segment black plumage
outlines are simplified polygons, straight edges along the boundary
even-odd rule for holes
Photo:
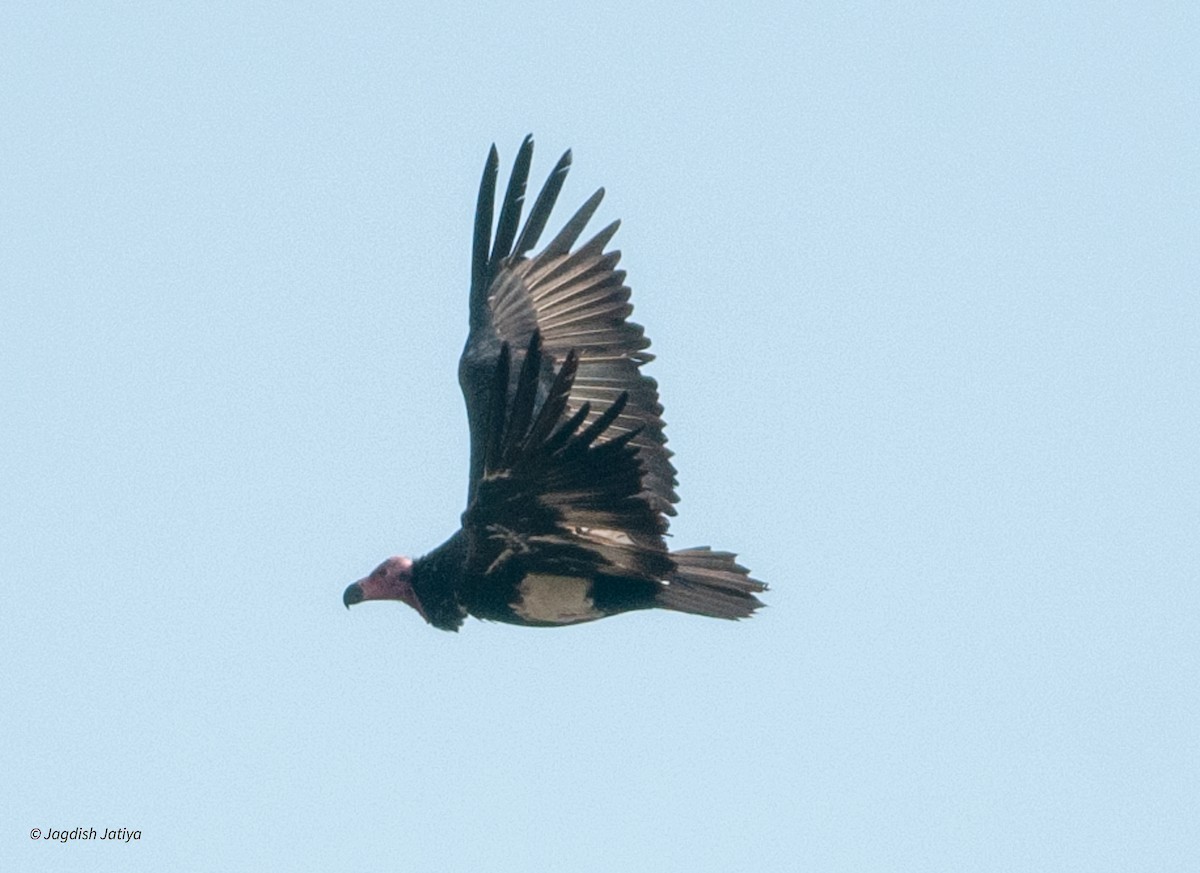
[[[438,628],[457,630],[466,615],[534,626],[571,624],[635,609],[657,607],[724,618],[742,618],[762,605],[755,595],[766,588],[729,554],[703,548],[669,552],[663,539],[678,496],[655,381],[639,371],[651,359],[642,327],[627,320],[632,310],[617,252],[603,251],[619,225],[615,222],[572,251],[604,193],[597,190],[542,251],[530,256],[545,228],[571,162],[570,151],[560,157],[522,227],[520,222],[532,156],[532,139],[526,138],[518,154],[492,235],[498,160],[494,145],[485,166],[477,203],[471,277],[468,339],[460,359],[459,380],[466,401],[471,438],[468,503],[459,532],[421,559],[391,558],[344,593],[347,606],[368,598],[406,601]]]

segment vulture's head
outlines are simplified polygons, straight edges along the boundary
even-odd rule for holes
[[[391,557],[386,560],[367,576],[347,587],[343,596],[343,602],[347,608],[354,604],[369,600],[399,600],[409,605],[428,620],[412,586],[413,562],[409,557]]]

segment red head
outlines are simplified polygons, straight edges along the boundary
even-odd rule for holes
[[[386,560],[366,577],[348,586],[344,593],[343,601],[347,608],[354,604],[367,600],[399,600],[409,605],[428,621],[423,608],[412,586],[413,562],[409,557],[391,557]]]

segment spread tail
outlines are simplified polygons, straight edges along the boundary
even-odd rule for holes
[[[657,596],[657,606],[682,612],[727,619],[739,619],[747,617],[764,604],[754,595],[766,590],[767,585],[750,577],[748,569],[736,563],[734,554],[700,547],[671,552],[671,556],[677,567]]]

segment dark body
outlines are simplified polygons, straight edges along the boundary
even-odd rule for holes
[[[565,622],[529,620],[514,609],[515,596],[529,571],[524,562],[515,559],[491,574],[469,571],[465,561],[468,548],[465,534],[461,531],[414,564],[413,587],[424,605],[428,621],[439,629],[454,630],[462,623],[464,613],[482,619],[528,626],[557,627]],[[597,618],[624,612],[655,607],[660,584],[651,581],[594,574],[586,594],[593,602]],[[456,590],[464,593],[461,602],[455,595]]]

